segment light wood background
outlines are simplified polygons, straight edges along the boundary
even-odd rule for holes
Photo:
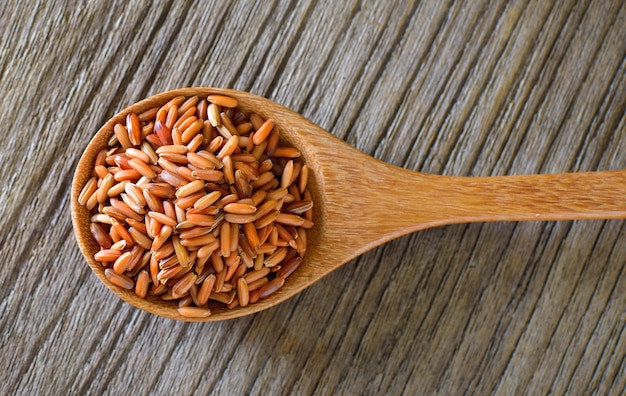
[[[288,106],[357,148],[384,161],[424,172],[452,175],[503,175],[626,168],[626,2],[605,0],[519,1],[332,1],[40,1],[0,1],[0,301],[0,394],[166,394],[504,394],[621,394],[626,388],[626,231],[624,221],[529,222],[462,225],[424,231],[393,241],[351,262],[294,299],[260,314],[217,324],[180,323],[146,314],[121,302],[91,272],[80,255],[70,226],[69,197],[73,168],[93,133],[113,114],[141,98],[176,87],[213,86],[247,90]]]

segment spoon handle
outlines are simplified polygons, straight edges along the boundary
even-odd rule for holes
[[[360,197],[355,205],[340,205],[335,215],[338,220],[330,228],[336,229],[341,235],[342,242],[352,247],[351,252],[359,254],[373,247],[400,236],[419,230],[439,226],[458,223],[503,221],[601,219],[626,218],[626,171],[610,171],[562,174],[485,177],[461,177],[432,175],[411,171],[380,162],[368,161],[367,169],[359,171],[358,161],[345,162],[342,167],[343,175],[350,175],[351,197]],[[330,201],[341,201],[338,197],[330,197]]]
[[[442,214],[435,219],[446,223],[536,220],[540,221],[561,220],[592,219],[626,218],[626,171],[605,171],[578,173],[488,177],[440,177],[433,185],[434,206],[439,208]]]

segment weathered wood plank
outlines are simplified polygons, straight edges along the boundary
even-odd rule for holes
[[[551,2],[505,1],[396,1],[275,1],[269,2],[234,1],[106,2],[1,2],[0,47],[0,176],[0,263],[0,353],[7,366],[0,375],[0,394],[122,394],[131,389],[138,394],[400,394],[623,393],[626,387],[626,250],[624,221],[471,224],[428,230],[393,241],[351,262],[294,299],[258,315],[216,324],[185,324],[154,317],[122,303],[85,267],[72,236],[68,196],[73,168],[93,132],[118,110],[147,95],[181,86],[203,85],[239,88],[267,96],[299,112],[356,147],[387,162],[427,172],[461,175],[513,174],[626,168],[626,3],[596,0]]]

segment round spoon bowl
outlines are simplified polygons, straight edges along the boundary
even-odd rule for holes
[[[90,231],[91,211],[77,201],[84,185],[92,175],[97,154],[102,150],[108,148],[108,142],[113,134],[114,124],[124,123],[128,113],[133,112],[137,114],[152,108],[163,105],[176,96],[195,96],[204,97],[214,94],[227,95],[237,99],[239,108],[245,112],[255,112],[266,119],[271,118],[280,133],[281,140],[285,145],[297,148],[302,154],[301,160],[310,167],[308,187],[311,192],[314,205],[314,218],[315,226],[307,232],[308,249],[319,244],[320,235],[324,227],[324,202],[319,183],[318,169],[315,164],[307,161],[309,157],[309,147],[298,132],[296,124],[287,121],[298,115],[289,110],[264,99],[241,91],[213,88],[184,88],[158,94],[136,103],[121,111],[100,128],[88,145],[80,159],[73,178],[71,200],[71,212],[74,231],[79,247],[89,266],[104,284],[123,300],[147,312],[173,319],[189,321],[218,321],[251,314],[271,307],[296,294],[309,285],[312,279],[319,279],[324,272],[319,266],[311,265],[309,258],[313,254],[307,253],[302,264],[295,273],[288,278],[282,288],[270,296],[246,307],[240,307],[230,310],[220,304],[213,304],[209,301],[211,315],[205,318],[192,318],[180,316],[176,302],[164,301],[157,296],[138,297],[132,290],[126,290],[112,284],[105,276],[103,266],[93,258],[100,248]],[[281,118],[280,113],[290,114]]]

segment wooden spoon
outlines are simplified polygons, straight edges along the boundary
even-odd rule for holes
[[[240,91],[210,88],[188,88],[162,93],[136,103],[115,116],[101,128],[83,153],[73,179],[71,203],[72,219],[79,246],[90,267],[102,281],[122,299],[146,311],[173,319],[199,321],[217,321],[239,317],[270,308],[296,294],[355,257],[394,238],[422,229],[456,223],[501,221],[599,219],[626,218],[626,171],[613,171],[543,175],[483,177],[455,177],[424,174],[390,165],[363,154],[298,114],[267,99]],[[212,308],[212,316],[200,319],[180,317],[175,304],[155,298],[141,299],[133,293],[112,285],[104,275],[103,267],[92,258],[99,248],[89,230],[90,212],[77,201],[84,184],[92,174],[96,154],[105,147],[116,123],[124,122],[127,112],[139,113],[163,104],[178,95],[203,97],[210,94],[224,94],[238,99],[240,108],[273,120],[285,142],[299,149],[311,171],[309,184],[314,200],[315,225],[308,236],[308,247],[304,262],[276,294],[243,308]]]

